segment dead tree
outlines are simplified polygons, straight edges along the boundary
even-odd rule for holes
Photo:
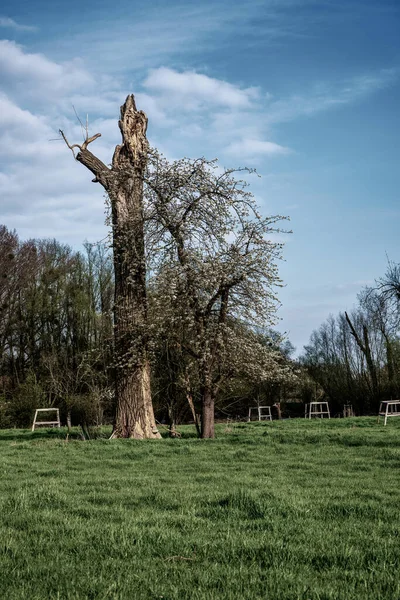
[[[359,336],[348,315],[345,311],[345,317],[348,324],[351,332],[357,344],[365,358],[367,365],[368,370],[371,378],[372,393],[375,400],[378,396],[379,387],[377,371],[374,362],[371,350],[367,325],[365,323],[362,325],[363,335],[363,341]]]
[[[81,144],[70,145],[62,130],[60,133],[76,159],[94,174],[93,182],[102,184],[110,200],[112,219],[113,253],[115,280],[114,323],[114,336],[116,399],[116,410],[113,437],[160,438],[155,422],[150,385],[150,367],[147,354],[148,339],[147,326],[146,272],[145,257],[143,205],[143,182],[148,152],[148,142],[146,137],[147,119],[145,113],[136,109],[134,95],[129,95],[121,108],[119,126],[122,136],[122,143],[115,148],[111,167],[107,166],[87,148],[100,134],[89,137],[86,129],[86,140]],[[75,147],[78,151],[75,157]]]

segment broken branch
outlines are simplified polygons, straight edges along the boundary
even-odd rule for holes
[[[71,150],[74,157],[75,159],[76,157],[74,152],[74,148],[78,148],[81,152],[82,148],[79,144],[76,144],[70,145],[63,131],[60,128],[59,132],[67,146]]]

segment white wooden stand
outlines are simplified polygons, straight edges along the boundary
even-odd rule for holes
[[[260,406],[256,407],[249,407],[248,417],[248,421],[252,421],[251,420],[252,411],[257,411],[258,417],[258,421],[265,420],[272,420],[271,407],[269,406]]]
[[[311,402],[305,405],[305,417],[310,419],[314,417],[318,417],[322,418],[326,417],[330,419],[330,414],[328,402]]]
[[[379,422],[380,416],[384,416],[384,425],[386,426],[388,417],[396,416],[400,416],[400,400],[392,400],[388,401],[381,401],[378,416],[378,424]]]
[[[61,426],[60,422],[59,409],[57,408],[44,408],[40,409],[36,409],[32,427],[33,432],[37,426],[57,427],[60,428]],[[41,420],[37,421],[38,413],[48,412],[56,413],[56,419],[52,420],[43,421]]]

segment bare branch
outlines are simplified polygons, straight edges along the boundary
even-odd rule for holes
[[[98,138],[101,137],[101,133],[97,133],[89,138],[86,138],[82,145],[81,150],[86,150],[88,145],[94,141]]]
[[[74,105],[72,105],[75,115],[81,127],[81,129],[84,141],[86,138],[87,140],[88,134],[88,129],[87,127],[85,128],[76,110]]]
[[[74,148],[78,148],[81,152],[82,148],[79,144],[72,144],[74,145],[69,144],[69,143],[63,131],[60,128],[59,132],[67,146],[71,150],[74,157],[76,159],[75,153],[74,152]]]

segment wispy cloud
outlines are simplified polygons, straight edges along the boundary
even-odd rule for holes
[[[0,17],[0,27],[11,29],[17,31],[24,31],[28,32],[28,31],[32,32],[37,31],[38,28],[35,26],[21,24],[12,19],[8,17]]]
[[[282,155],[286,154],[291,150],[263,137],[262,112],[264,108],[262,91],[257,87],[244,87],[194,71],[180,71],[165,67],[150,70],[142,85],[147,92],[138,95],[150,117],[163,129],[174,130],[176,135],[169,143],[174,155],[187,154],[188,146],[196,146],[201,153],[215,155],[253,160],[263,156]]]
[[[273,142],[256,139],[245,138],[239,141],[231,143],[226,149],[226,153],[231,155],[248,159],[253,157],[262,156],[284,155],[291,153],[290,149]]]
[[[259,89],[254,87],[243,89],[228,82],[210,77],[193,71],[179,72],[169,68],[163,67],[150,71],[142,85],[147,89],[168,97],[168,101],[172,100],[175,106],[178,105],[190,110],[196,109],[204,105],[218,105],[233,108],[249,108],[253,100],[259,97]]]
[[[358,75],[353,78],[332,83],[322,82],[314,84],[306,94],[296,94],[289,97],[270,101],[265,108],[265,117],[268,124],[276,124],[291,121],[301,117],[309,116],[345,105],[357,102],[393,84],[399,79],[400,69],[396,68],[383,69],[373,73]]]
[[[119,17],[114,19],[107,14],[107,19],[101,18],[97,21],[93,16],[89,28],[83,23],[74,28],[74,34],[57,41],[58,49],[65,55],[70,55],[79,47],[81,54],[92,68],[97,69],[99,65],[98,57],[101,56],[101,68],[103,72],[122,72],[128,64],[130,71],[140,71],[153,67],[158,67],[160,63],[172,59],[180,63],[183,57],[201,52],[206,47],[210,48],[222,44],[240,17],[244,23],[250,19],[259,1],[250,1],[246,9],[236,4],[229,5],[225,2],[205,2],[194,5],[189,3],[181,4],[172,3],[167,5],[158,4],[153,6],[146,4],[145,9],[136,4],[126,5],[126,13],[123,19]]]
[[[292,19],[296,8],[314,4],[314,0],[248,0],[244,3],[227,0],[204,0],[200,3],[179,1],[164,3],[148,3],[141,6],[136,3],[129,3],[124,6],[124,18],[119,17],[114,18],[108,11],[106,16],[100,11],[95,15],[91,15],[91,22],[87,23],[84,16],[74,27],[73,35],[57,40],[57,51],[70,56],[78,47],[82,57],[96,70],[100,65],[103,72],[122,72],[128,63],[131,72],[139,72],[172,61],[175,67],[185,67],[189,58],[221,47],[225,50],[236,45],[238,35],[246,37],[246,45],[259,44],[273,44],[274,40],[296,35],[297,24],[288,25],[287,18]],[[257,25],[260,20],[263,25],[260,31]],[[256,29],[259,35],[255,36]]]

